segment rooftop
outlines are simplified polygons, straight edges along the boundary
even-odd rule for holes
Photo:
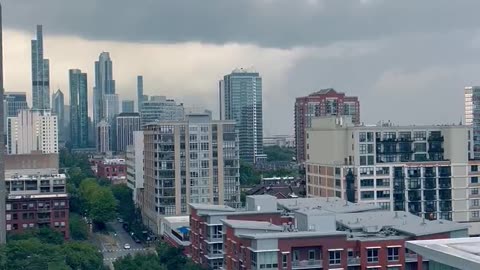
[[[281,232],[267,233],[262,233],[242,234],[238,236],[243,237],[250,239],[272,239],[293,238],[304,238],[319,237],[326,236],[341,235],[345,235],[348,233],[341,231],[307,231],[293,232],[283,231]]]
[[[330,93],[335,94],[345,94],[341,92],[338,92],[332,88],[328,88],[326,89],[322,89],[318,91],[312,93],[308,96],[312,96],[323,95]]]
[[[480,269],[480,237],[475,237],[471,238],[456,238],[432,240],[409,241],[405,244],[407,248],[421,255],[426,259],[434,261],[459,269]]]
[[[201,204],[191,203],[189,204],[193,209],[200,210],[217,211],[228,212],[232,212],[237,211],[233,208],[225,205],[219,205]]]
[[[348,229],[357,230],[362,230],[364,233],[374,235],[395,235],[392,229],[399,233],[414,236],[420,236],[436,234],[468,229],[469,226],[467,225],[445,220],[427,220],[407,212],[401,211],[394,212],[392,211],[374,211],[370,212],[341,214],[336,214],[336,221]]]
[[[285,209],[290,211],[302,209],[303,212],[307,212],[310,210],[322,210],[331,212],[336,213],[349,213],[362,212],[376,210],[380,210],[380,207],[373,205],[369,204],[357,203],[352,203],[337,197],[318,197],[316,198],[308,198],[286,199],[279,199],[277,202],[278,205]]]
[[[64,193],[60,193],[62,194],[45,194],[27,195],[8,195],[8,198],[6,198],[10,200],[17,199],[34,199],[53,198],[68,198],[68,194]]]
[[[232,220],[222,220],[223,223],[226,224],[235,229],[248,229],[263,230],[282,231],[283,227],[275,225],[269,222],[257,221]]]

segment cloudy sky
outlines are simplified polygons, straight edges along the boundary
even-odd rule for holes
[[[134,99],[136,75],[144,74],[145,94],[171,96],[190,106],[197,104],[217,111],[217,85],[220,78],[236,67],[255,67],[262,75],[264,82],[264,119],[265,135],[280,134],[293,134],[293,110],[294,98],[324,88],[330,87],[360,97],[362,121],[368,123],[389,120],[401,124],[459,123],[463,114],[463,86],[480,84],[480,1],[476,0],[389,0],[135,0],[88,0],[76,1],[54,0],[3,0],[5,87],[7,91],[24,91],[31,94],[30,41],[34,36],[35,24],[44,24],[45,56],[51,60],[51,91],[60,87],[68,97],[68,68],[80,68],[89,74],[89,91],[92,91],[94,62],[101,51],[110,51],[114,65],[114,74],[121,99]]]

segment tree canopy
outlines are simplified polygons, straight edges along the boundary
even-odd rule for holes
[[[114,219],[116,215],[116,209],[117,203],[110,188],[108,187],[103,187],[98,184],[95,179],[89,178],[83,180],[80,184],[79,190],[79,194],[83,207],[86,211],[88,217],[92,219],[93,222],[98,223],[105,223]]]

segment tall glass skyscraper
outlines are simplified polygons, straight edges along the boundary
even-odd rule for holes
[[[88,107],[87,84],[87,74],[82,72],[78,69],[71,69],[69,72],[70,94],[70,136],[73,149],[74,148],[84,148],[88,147]]]
[[[32,89],[33,109],[50,109],[49,72],[49,60],[44,58],[43,35],[42,25],[37,25],[36,40],[31,40],[31,48],[32,70]]]
[[[107,113],[104,108],[105,106],[105,95],[110,94],[115,94],[115,82],[113,79],[112,66],[112,62],[110,58],[110,54],[107,52],[102,52],[99,57],[99,60],[95,62],[95,75],[94,98],[94,102],[93,106],[94,112],[94,126],[107,116]]]
[[[258,72],[251,70],[240,68],[242,69],[235,69],[232,73],[225,76],[223,80],[219,82],[220,110],[220,115],[222,120],[235,120],[237,124],[236,126],[239,132],[239,141],[240,159],[250,163],[254,163],[260,158],[264,158],[263,149],[263,120],[262,97],[262,79]]]
[[[13,117],[17,116],[20,110],[23,110],[28,109],[27,97],[25,92],[4,92],[4,97],[6,108],[4,108],[6,113],[5,117]]]

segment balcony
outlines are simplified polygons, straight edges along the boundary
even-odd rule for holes
[[[428,141],[442,142],[444,141],[444,137],[443,136],[431,135],[433,136],[429,136]]]
[[[38,209],[37,207],[37,212],[40,213],[50,212],[51,210],[51,208],[49,207],[39,207]]]
[[[292,269],[313,269],[322,268],[323,266],[323,260],[302,260],[300,261],[292,261]]]
[[[360,265],[360,258],[348,258],[347,260],[347,264],[350,266]]]

